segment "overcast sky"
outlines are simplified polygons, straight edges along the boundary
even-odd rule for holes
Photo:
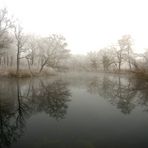
[[[4,7],[8,8],[8,11],[20,20],[25,32],[34,33],[40,35],[47,35],[50,33],[58,33],[63,34],[66,38],[70,48],[73,53],[86,53],[91,50],[99,49],[112,44],[116,42],[121,36],[125,34],[129,34],[133,37],[135,46],[134,48],[139,52],[148,47],[148,0],[0,0],[0,7]]]

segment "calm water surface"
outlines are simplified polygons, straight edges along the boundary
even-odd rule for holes
[[[127,76],[109,75],[97,74],[99,75],[86,75],[80,74],[70,75],[66,74],[47,78],[23,79],[0,79],[0,148],[6,147],[15,148],[148,148],[148,82],[145,80],[132,78]]]

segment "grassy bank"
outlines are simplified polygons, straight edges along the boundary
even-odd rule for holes
[[[20,73],[15,72],[17,71],[13,69],[6,69],[8,70],[3,69],[1,70],[0,71],[0,77],[7,77],[11,78],[12,77],[19,78],[23,78],[36,77],[43,76],[56,75],[56,72],[54,71],[50,71],[46,69],[44,70],[40,73],[36,70],[34,70],[31,72],[27,69],[23,69],[18,72]]]

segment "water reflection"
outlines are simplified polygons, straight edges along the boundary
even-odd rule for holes
[[[147,114],[143,114],[143,110],[148,112],[148,82],[144,80],[136,79],[129,77],[106,75],[95,75],[87,77],[65,77],[48,79],[44,78],[21,80],[23,79],[0,79],[0,147],[11,147],[15,148],[22,147],[64,147],[118,147],[122,145],[129,148],[131,143],[132,147],[135,143],[139,145],[144,141],[147,147],[147,139],[148,131],[146,130],[148,125]],[[69,108],[69,114],[67,114],[69,102],[71,100],[71,104]],[[119,112],[128,115],[128,116],[123,117]],[[68,118],[60,122],[56,122],[58,121],[66,117]],[[117,109],[111,106],[114,105]],[[131,111],[135,110],[135,112]]]
[[[88,92],[92,94],[97,94],[106,99],[112,104],[116,106],[119,110],[120,109],[123,114],[129,114],[135,107],[140,105],[146,108],[143,110],[147,110],[148,102],[148,83],[146,80],[136,79],[135,79],[131,77],[111,76],[106,76],[106,75],[103,77],[93,77],[90,81],[88,85]]]
[[[1,80],[0,91],[0,147],[10,147],[12,143],[17,141],[21,135],[23,135],[25,129],[26,121],[31,115],[40,112],[45,112],[50,115],[49,116],[54,118],[57,120],[63,119],[65,116],[67,111],[68,105],[66,104],[70,101],[69,96],[70,98],[70,92],[67,87],[67,83],[61,80],[50,81],[38,80],[29,80],[25,81],[17,79],[18,80],[7,80],[3,79],[5,80]]]
[[[58,120],[59,119],[63,119],[67,111],[68,106],[67,103],[67,102],[71,100],[69,99],[70,93],[66,86],[66,83],[61,80],[57,80],[55,81],[51,84],[47,83],[47,84],[40,80],[39,88],[36,91],[33,87],[32,92],[33,92],[32,99],[34,100],[30,101],[35,104],[36,104],[36,110],[39,111],[43,111],[50,115],[49,116],[54,118]]]

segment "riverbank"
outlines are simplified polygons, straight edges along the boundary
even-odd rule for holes
[[[17,78],[27,78],[36,77],[47,76],[51,76],[64,73],[65,75],[65,72],[58,72],[54,70],[45,69],[41,72],[40,73],[36,70],[34,69],[31,71],[30,71],[27,69],[22,69],[18,72],[20,73],[18,73],[17,74],[15,69],[10,69],[4,70],[6,69],[1,69],[0,72],[0,77]],[[81,76],[88,75],[92,74],[95,75],[95,76],[99,74],[104,75],[115,75],[126,76],[130,76],[141,79],[146,79],[147,81],[148,77],[148,73],[144,72],[127,71],[115,72],[111,71],[105,72],[101,71],[97,72],[92,72],[88,71],[90,72],[82,71],[84,72],[80,71],[82,72],[74,71],[67,71],[66,73],[69,75],[77,75]]]
[[[55,71],[43,70],[43,71],[39,73],[37,70],[33,70],[30,72],[29,70],[23,69],[19,71],[19,73],[16,72],[16,70],[12,69],[3,70],[5,69],[1,70],[0,71],[0,77],[5,77],[12,78],[10,77],[14,78],[12,77],[17,78],[25,78],[34,77],[47,76],[52,75],[56,75],[56,72]]]

